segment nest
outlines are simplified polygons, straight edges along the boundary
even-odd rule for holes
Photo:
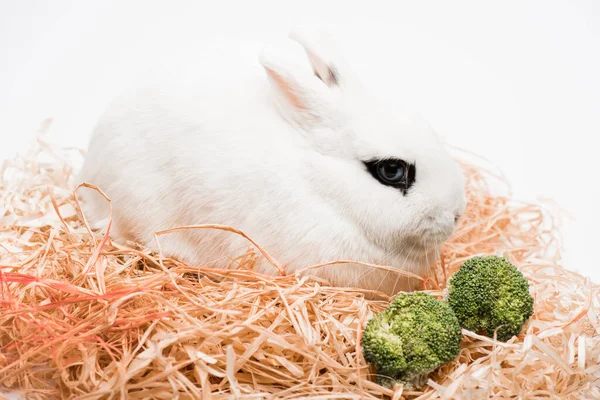
[[[361,355],[360,334],[370,316],[386,307],[390,300],[386,295],[372,296],[359,289],[334,287],[319,279],[297,276],[264,276],[251,270],[263,250],[252,244],[243,255],[233,255],[223,269],[193,268],[133,244],[119,244],[89,228],[74,196],[72,150],[54,148],[40,138],[28,155],[3,163],[0,178],[0,302],[0,391],[27,394],[27,398],[130,399],[253,398],[349,398],[436,399],[525,398],[600,399],[600,286],[558,265],[560,243],[553,217],[536,206],[518,202],[505,195],[494,194],[490,185],[502,181],[476,163],[463,163],[467,179],[468,209],[455,235],[444,247],[435,276],[423,281],[423,290],[441,297],[446,281],[466,259],[475,255],[500,254],[510,258],[530,281],[536,311],[519,336],[503,343],[465,330],[459,357],[437,369],[421,391],[408,391],[400,385],[390,389],[374,384],[374,372]]]

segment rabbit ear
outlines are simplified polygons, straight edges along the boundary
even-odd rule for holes
[[[307,128],[323,124],[328,120],[331,107],[327,88],[313,76],[308,74],[304,71],[298,71],[296,67],[280,58],[275,56],[273,52],[264,48],[259,57],[259,61],[264,68],[274,91],[277,105],[280,111],[287,120]]]
[[[325,83],[329,87],[337,86],[338,87],[342,86],[342,81],[344,77],[340,76],[340,69],[342,61],[337,52],[334,44],[330,37],[302,28],[295,28],[290,32],[289,37],[301,45],[305,50],[315,75]]]

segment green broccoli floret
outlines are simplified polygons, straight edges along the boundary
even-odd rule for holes
[[[505,258],[494,256],[474,257],[463,264],[458,271],[449,281],[448,294],[448,301],[463,328],[476,332],[484,332],[487,336],[492,337],[497,328],[497,340],[505,341],[518,334],[526,320],[533,314],[533,299],[529,292],[529,283],[518,269]]]
[[[457,318],[447,304],[425,293],[415,292],[398,294],[387,309],[376,315],[369,321],[362,335],[362,346],[365,359],[377,368],[378,382],[389,387],[395,382],[404,383],[407,388],[418,388],[425,384],[428,374],[442,364],[456,358],[460,352],[461,330]]]

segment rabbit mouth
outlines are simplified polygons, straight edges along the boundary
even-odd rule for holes
[[[441,223],[432,224],[427,226],[423,228],[419,237],[422,242],[429,243],[434,243],[440,246],[454,234],[456,225],[454,221],[449,220],[448,223],[439,224]]]

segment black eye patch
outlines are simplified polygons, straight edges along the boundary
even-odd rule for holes
[[[408,163],[404,160],[391,158],[389,159],[374,160],[364,161],[364,163],[368,172],[383,185],[393,187],[401,190],[403,194],[406,194],[415,181],[416,173],[416,164]]]

